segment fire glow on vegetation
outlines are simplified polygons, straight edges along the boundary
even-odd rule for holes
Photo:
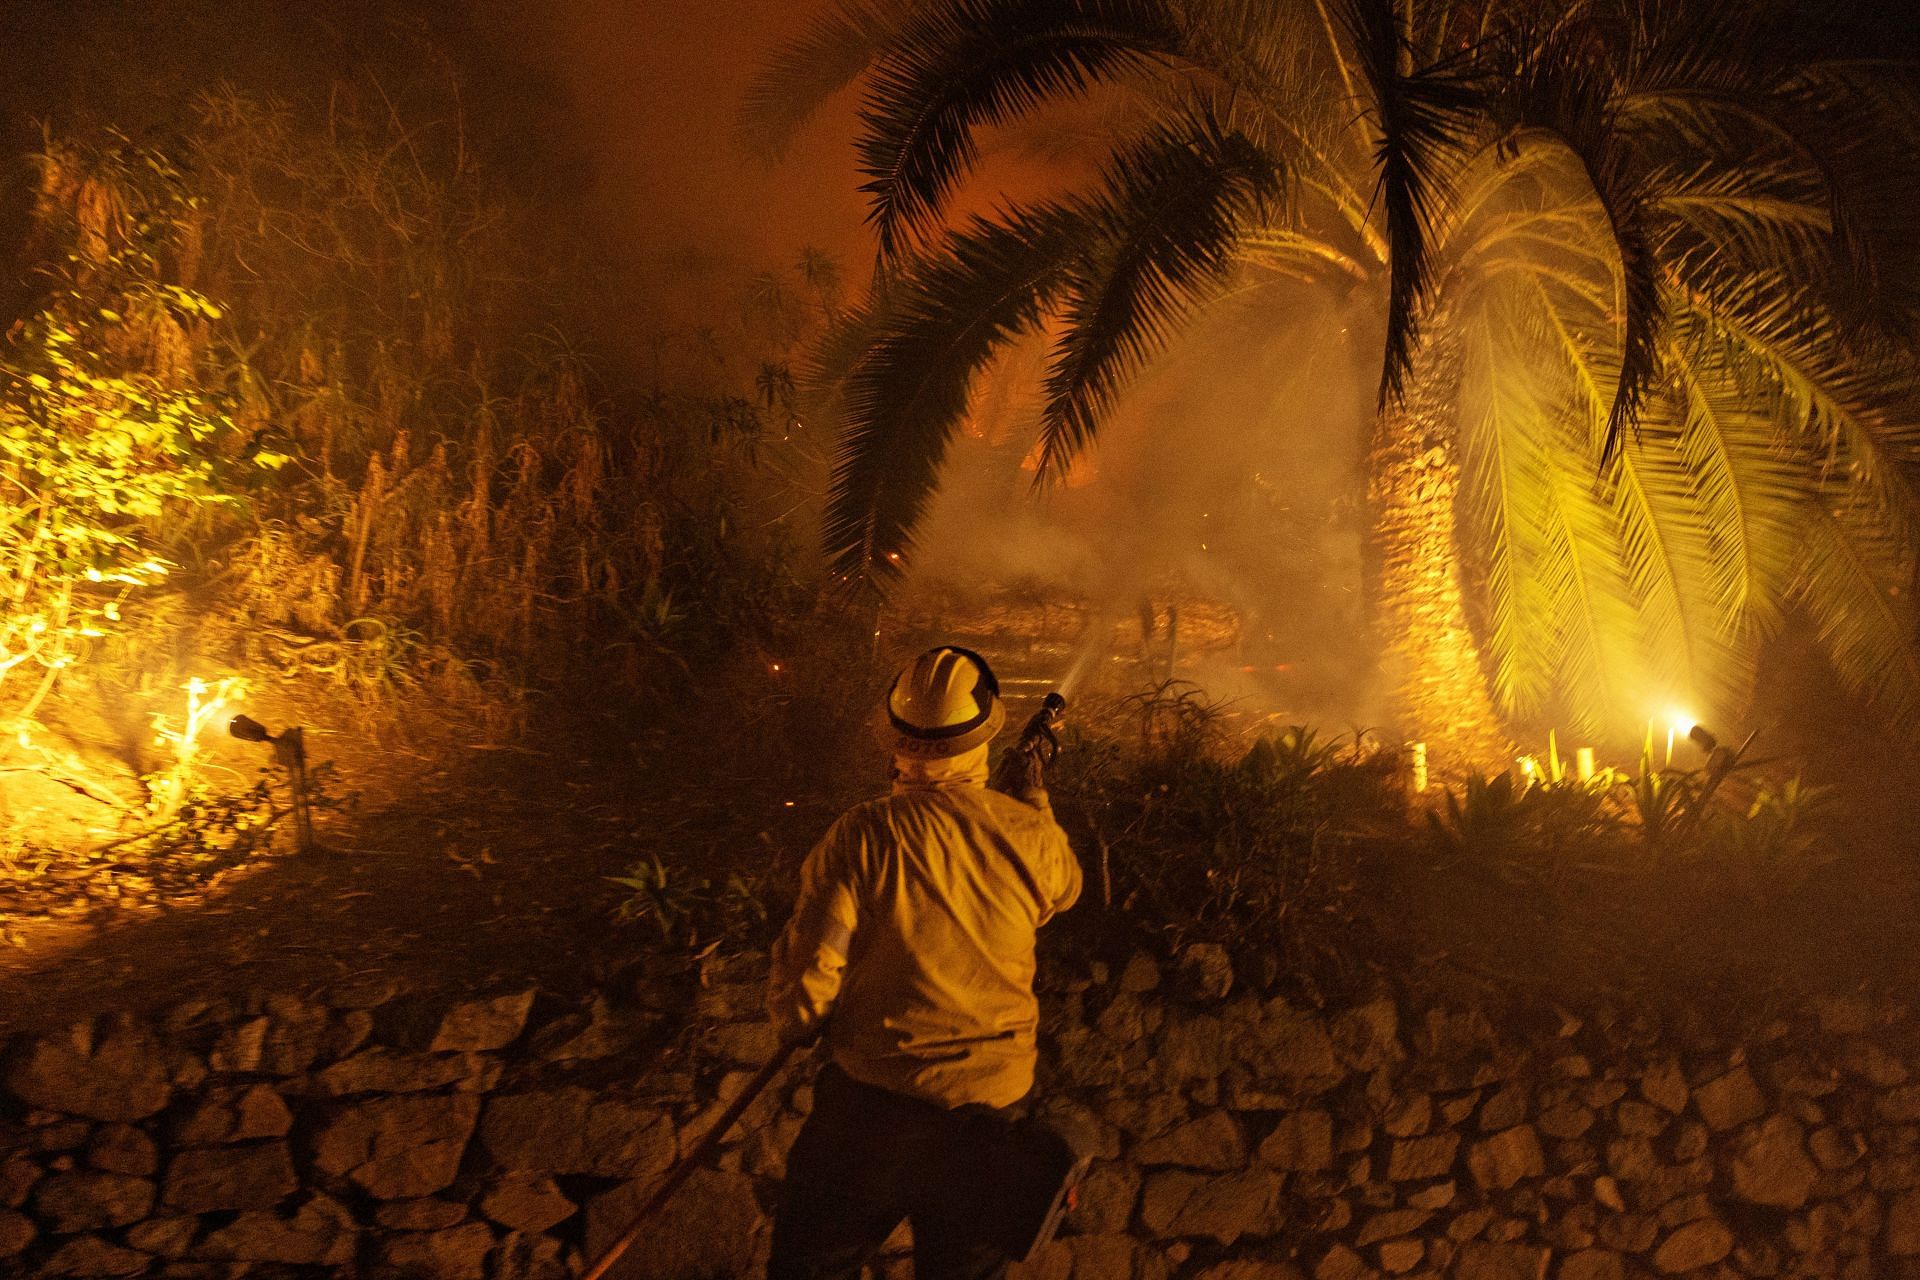
[[[164,276],[159,260],[193,205],[177,188],[178,173],[158,160],[128,171],[126,182],[149,186],[144,207],[51,142],[40,160],[44,217],[63,209],[75,247],[53,276],[38,311],[14,324],[0,346],[0,648],[0,722],[28,723],[60,678],[121,625],[127,600],[158,585],[172,566],[156,550],[159,520],[196,505],[236,505],[239,474],[288,460],[256,441],[241,449],[222,389],[201,370],[197,337],[226,314],[213,300]]]
[[[249,683],[244,677],[230,676],[211,681],[194,676],[182,687],[186,697],[184,712],[178,721],[163,713],[153,716],[154,744],[164,749],[170,758],[169,766],[148,778],[149,806],[154,817],[163,819],[172,816],[186,798],[203,738],[209,727],[224,723],[224,713],[249,691]]]

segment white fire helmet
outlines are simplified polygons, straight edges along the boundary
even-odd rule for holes
[[[943,758],[961,755],[991,740],[1004,725],[1005,713],[995,676],[982,656],[963,648],[942,645],[920,654],[898,672],[875,724],[877,736],[895,755],[922,758]]]

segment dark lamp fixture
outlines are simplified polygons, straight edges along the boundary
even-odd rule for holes
[[[228,724],[229,734],[240,741],[270,745],[275,759],[287,772],[298,849],[303,855],[314,852],[319,848],[312,825],[307,763],[303,729],[298,726],[289,727],[276,736],[252,717],[241,714],[233,717]]]

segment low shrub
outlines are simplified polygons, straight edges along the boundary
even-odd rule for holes
[[[1679,874],[1716,882],[1754,897],[1792,892],[1832,856],[1833,792],[1796,776],[1752,780],[1739,792],[1726,782],[1740,767],[1732,760],[1695,770],[1656,767],[1648,753],[1632,775],[1605,769],[1586,779],[1535,771],[1470,776],[1443,794],[1441,807],[1428,813],[1428,841],[1445,867],[1457,867],[1523,886],[1559,893],[1582,877]]]
[[[1363,732],[1329,739],[1302,725],[1259,734],[1249,743],[1230,732],[1228,709],[1187,686],[1167,685],[1094,716],[1094,727],[1072,730],[1051,779],[1054,804],[1076,839],[1089,870],[1088,903],[1171,946],[1191,939],[1224,942],[1268,955],[1274,965],[1311,939],[1310,920],[1344,915],[1359,846],[1388,836],[1406,817],[1396,780],[1398,758]]]

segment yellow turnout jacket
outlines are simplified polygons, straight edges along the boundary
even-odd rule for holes
[[[1022,801],[986,788],[984,747],[957,760],[906,765],[891,794],[856,806],[836,821],[805,861],[795,914],[773,951],[768,1009],[782,1038],[798,1040],[825,1020],[825,1043],[834,1062],[856,1080],[951,1107],[967,1104],[1010,1105],[1030,1092],[1034,1076],[1038,1006],[1033,990],[1036,929],[1077,900],[1081,870],[1041,791]]]

